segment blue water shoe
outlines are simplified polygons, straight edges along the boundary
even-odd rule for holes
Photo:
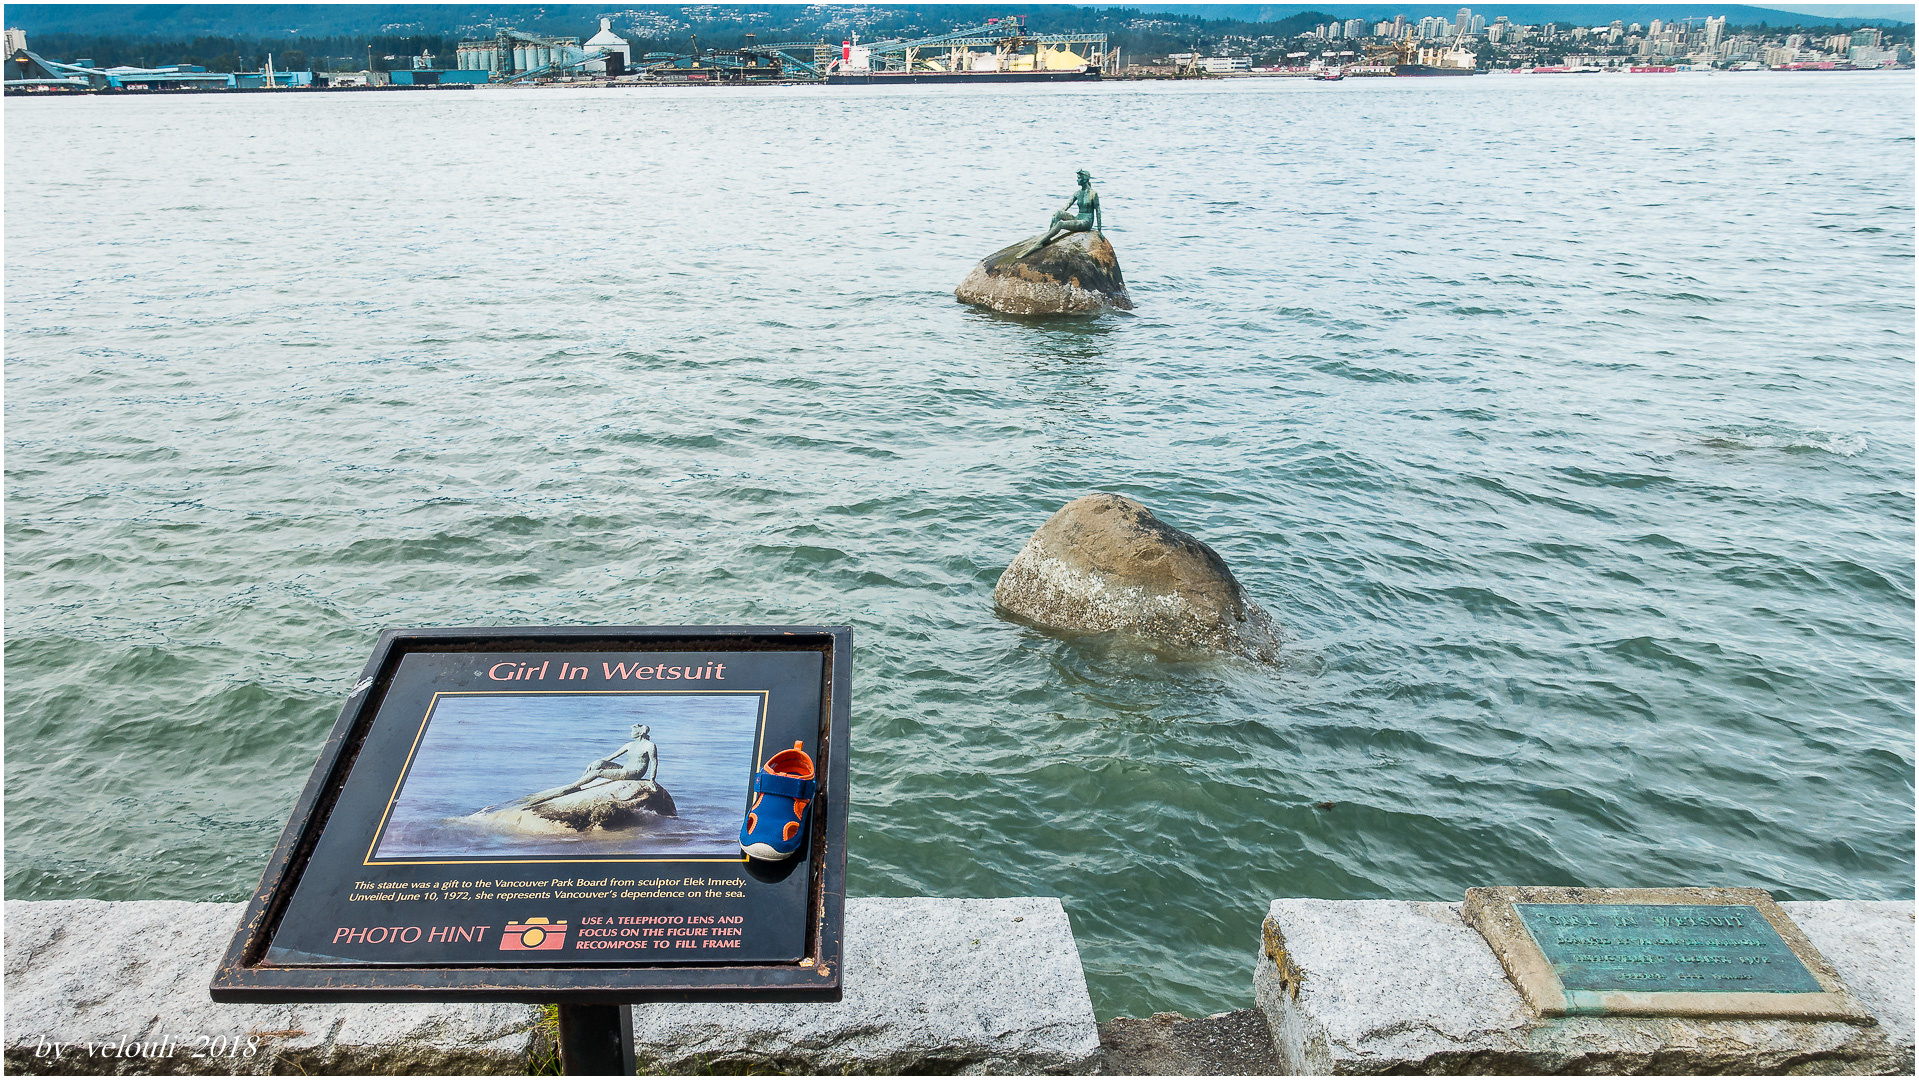
[[[751,858],[776,861],[790,858],[802,845],[806,831],[806,812],[817,791],[814,764],[797,740],[792,749],[777,752],[754,777],[752,789],[754,793],[740,836],[741,850]]]

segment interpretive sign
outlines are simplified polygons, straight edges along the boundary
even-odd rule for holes
[[[851,654],[850,629],[821,627],[495,628],[387,632],[348,700],[211,989],[215,1001],[508,1000],[573,1003],[667,1000],[838,1000]],[[777,812],[781,817],[753,835],[773,838],[743,851],[743,822]]]
[[[1542,1016],[1595,1015],[1644,1015],[1871,1020],[1852,999],[1832,968],[1764,890],[1752,889],[1601,889],[1505,887],[1468,889],[1462,916],[1482,933],[1529,1004]]]

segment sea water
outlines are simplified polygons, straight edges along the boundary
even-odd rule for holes
[[[1913,895],[1913,75],[1871,72],[891,88],[512,90],[5,101],[6,896],[242,900],[250,891],[380,627],[565,623],[851,623],[856,643],[848,887],[853,896],[1060,896],[1070,915],[1101,1016],[1246,1005],[1260,917],[1273,896],[1454,900],[1478,883],[1764,886],[1783,899]],[[1094,490],[1125,493],[1214,546],[1288,634],[1281,665],[1165,659],[1122,639],[1056,637],[996,617],[991,587],[1031,532],[1065,501]],[[1038,229],[1090,169],[1138,311],[1061,323],[1000,318],[953,302],[972,261]]]

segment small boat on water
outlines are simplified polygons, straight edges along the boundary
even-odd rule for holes
[[[1342,68],[1334,67],[1321,70],[1313,74],[1312,79],[1316,81],[1339,81],[1345,78]]]

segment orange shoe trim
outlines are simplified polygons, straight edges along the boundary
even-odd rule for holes
[[[810,757],[802,749],[803,743],[797,741],[792,749],[780,751],[767,761],[764,769],[768,772],[797,779],[813,779],[815,775],[815,767]]]

